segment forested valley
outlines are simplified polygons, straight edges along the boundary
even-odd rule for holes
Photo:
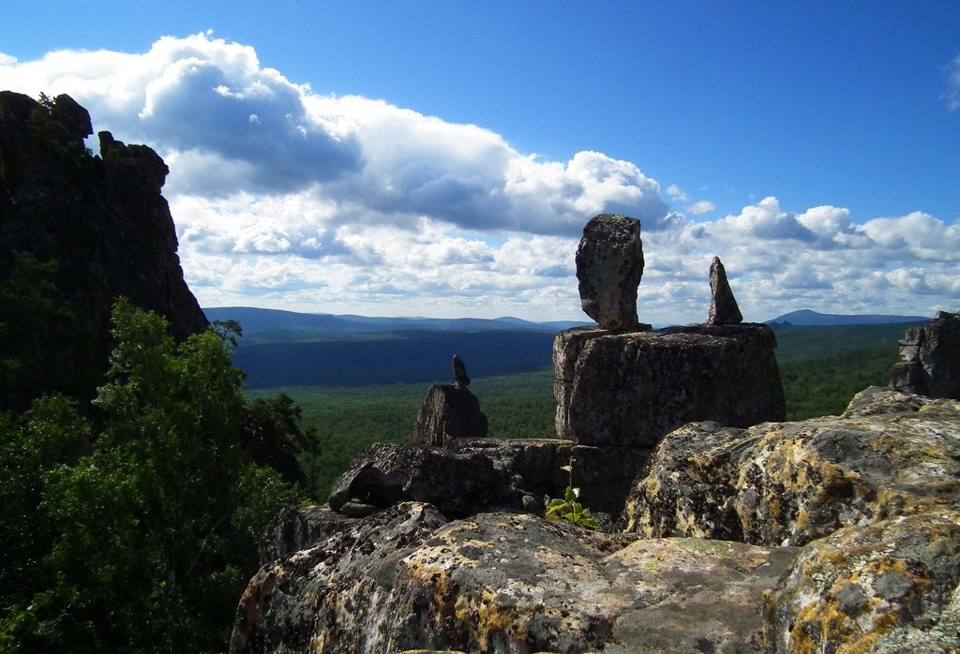
[[[841,413],[854,395],[869,385],[888,385],[890,371],[898,357],[898,342],[910,324],[882,324],[878,325],[811,326],[774,325],[779,344],[777,355],[786,401],[788,421]],[[347,467],[353,456],[375,442],[404,442],[408,439],[429,383],[396,383],[361,386],[296,386],[250,390],[250,398],[266,398],[281,392],[292,397],[302,410],[303,425],[315,438],[316,451],[302,456],[302,463],[311,473],[316,497],[325,498],[333,482]],[[553,369],[545,368],[514,374],[475,378],[471,387],[488,419],[490,436],[505,438],[555,438],[554,424],[556,404],[553,394]],[[438,377],[435,383],[444,383],[446,379]]]

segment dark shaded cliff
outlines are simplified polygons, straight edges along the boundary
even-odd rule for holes
[[[0,95],[0,304],[0,360],[4,361],[0,406],[19,408],[42,391],[58,389],[89,396],[106,365],[109,348],[109,311],[116,298],[124,295],[136,305],[165,316],[178,340],[204,329],[208,322],[184,280],[173,221],[161,192],[168,170],[162,159],[147,145],[125,145],[107,132],[99,133],[101,157],[94,156],[84,147],[84,139],[93,132],[89,113],[67,95],[38,100],[5,90]]]

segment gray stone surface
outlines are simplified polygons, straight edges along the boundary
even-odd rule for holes
[[[707,325],[739,324],[743,321],[741,312],[728,282],[724,266],[718,257],[714,257],[711,265],[710,272],[711,304],[708,315]]]
[[[785,414],[783,393],[774,352],[776,345],[774,333],[765,325],[745,324],[734,326],[702,326],[645,332],[614,333],[596,328],[578,328],[560,332],[554,342],[555,394],[558,403],[556,423],[558,436],[585,445],[653,448],[665,434],[691,420],[713,420],[723,424],[743,427],[765,421],[782,420]]]
[[[430,386],[419,410],[411,435],[411,442],[436,447],[453,447],[458,439],[471,438],[483,438],[487,436],[488,421],[486,415],[481,411],[479,399],[470,392],[466,383],[454,383]]]
[[[384,653],[415,649],[479,652],[665,652],[762,652],[761,597],[789,567],[797,552],[790,548],[764,548],[740,544],[678,539],[641,541],[595,532],[525,514],[495,512],[447,523],[428,505],[406,503],[371,516],[303,551],[266,565],[250,583],[238,610],[232,652]]]
[[[576,254],[576,266],[582,310],[602,327],[609,329],[631,329],[638,325],[637,308],[637,289],[642,277],[644,264],[639,221],[635,219],[613,214],[601,214],[590,220],[585,227]]]
[[[960,399],[960,313],[940,312],[936,319],[927,324],[909,329],[900,344],[900,361],[891,372],[890,386],[903,391],[927,396]]]
[[[802,545],[849,525],[869,525],[893,516],[929,513],[944,508],[960,508],[960,401],[931,399],[897,393],[902,400],[893,403],[889,389],[869,390],[851,402],[850,413],[792,423],[766,423],[746,429],[727,428],[708,422],[687,424],[666,436],[650,459],[645,476],[637,479],[621,520],[623,529],[646,537],[685,536],[728,539],[767,545],[783,544]],[[885,407],[897,413],[881,413]]]

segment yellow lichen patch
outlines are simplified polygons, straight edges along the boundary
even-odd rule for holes
[[[892,630],[903,626],[904,608],[932,588],[934,581],[911,570],[903,559],[886,556],[858,557],[851,556],[849,551],[833,550],[833,556],[818,557],[821,565],[824,559],[830,559],[832,574],[828,574],[827,588],[823,588],[821,597],[800,609],[790,633],[790,646],[788,651],[797,653],[834,651],[838,654],[855,654],[872,651],[878,640]],[[888,574],[894,574],[908,585],[899,590],[896,598],[886,597],[877,592],[877,580]]]
[[[519,644],[524,642],[524,630],[520,620],[524,620],[523,611],[519,611],[517,605],[506,609],[498,603],[493,592],[483,588],[478,602],[474,597],[460,597],[457,602],[456,611],[458,619],[471,626],[472,635],[478,646],[478,651],[492,651],[495,643],[501,646],[508,643]]]

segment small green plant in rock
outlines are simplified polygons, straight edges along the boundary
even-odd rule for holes
[[[579,502],[580,489],[573,486],[573,466],[575,459],[572,455],[568,464],[560,468],[568,473],[568,484],[565,490],[564,498],[552,499],[546,508],[546,518],[554,520],[562,519],[589,529],[597,529],[600,525],[590,511]]]

